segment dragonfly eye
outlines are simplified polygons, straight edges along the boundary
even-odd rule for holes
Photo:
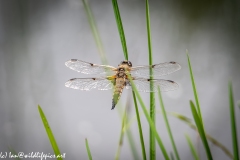
[[[132,64],[129,60],[128,62],[128,66],[132,67]]]

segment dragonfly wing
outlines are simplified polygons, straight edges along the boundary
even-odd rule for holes
[[[164,62],[166,63],[162,63],[148,66],[142,66],[132,67],[131,70],[131,75],[134,76],[145,77],[149,77],[150,75],[150,68],[152,68],[153,72],[152,76],[161,76],[170,74],[181,69],[181,66],[176,62]]]
[[[85,62],[80,60],[74,59],[72,59],[66,62],[65,63],[66,66],[75,71],[85,74],[102,74],[110,72],[115,71],[116,68],[111,66],[105,65],[99,65],[91,63]]]
[[[109,80],[108,78],[74,78],[72,79],[71,79],[65,83],[65,86],[73,89],[85,90],[87,91],[95,88],[99,90],[107,90],[112,89],[113,85],[113,80]]]
[[[158,90],[158,86],[159,86],[161,91],[169,91],[176,90],[178,88],[178,84],[175,82],[170,80],[158,79],[150,79],[138,78],[134,78],[133,81],[136,86],[137,90],[143,92],[157,92]],[[131,87],[131,85],[129,81],[127,81],[126,85],[126,89],[130,89]],[[153,86],[154,87],[150,88],[150,82],[154,83],[153,84]]]

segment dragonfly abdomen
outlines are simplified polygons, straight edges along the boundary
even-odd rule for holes
[[[114,87],[114,90],[112,102],[112,109],[114,109],[116,105],[119,100],[124,87],[125,87],[125,78],[117,78],[116,81],[116,83]]]

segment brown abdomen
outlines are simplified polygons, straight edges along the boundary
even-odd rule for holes
[[[118,101],[119,100],[124,87],[125,87],[125,78],[116,78],[116,83],[114,87],[114,90],[112,102],[112,109],[114,109]]]

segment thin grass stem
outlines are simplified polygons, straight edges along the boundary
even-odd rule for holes
[[[150,18],[149,7],[149,5],[148,0],[146,0],[146,17],[147,27],[148,43],[148,47],[149,61],[149,65],[152,65],[152,53],[151,36]],[[155,140],[154,132],[153,132],[150,127],[149,139],[150,141],[150,150],[149,148],[150,154],[150,160],[155,160],[156,158]],[[155,126],[155,99],[154,92],[150,92],[150,116]],[[150,68],[150,79],[153,79],[153,71],[151,67]],[[150,89],[154,88],[153,87],[153,84],[150,80]]]
[[[125,110],[122,120],[122,124],[120,136],[119,141],[119,143],[116,155],[115,156],[115,160],[119,160],[121,148],[123,143],[124,131],[124,127],[126,122],[127,112],[126,107]]]
[[[161,139],[156,129],[155,125],[147,111],[145,104],[144,104],[142,99],[132,79],[131,75],[127,73],[128,76],[133,90],[135,93],[136,97],[138,100],[142,109],[147,120],[151,128],[154,133],[154,135],[156,139],[164,157],[166,160],[170,160],[170,159],[163,144]]]
[[[177,160],[181,160],[180,159],[177,149],[176,144],[175,144],[173,136],[171,130],[168,120],[164,105],[160,90],[159,85],[158,88],[158,93],[160,104],[162,110],[163,116],[166,126],[168,133],[169,134],[172,145],[174,152],[175,155]]]
[[[117,0],[112,0],[113,10],[114,8],[115,17],[119,33],[122,45],[124,56],[127,61],[128,59],[128,53],[126,43],[125,36],[122,24],[122,22],[118,6]]]
[[[189,136],[186,134],[185,136],[187,140],[189,146],[192,154],[195,160],[200,160],[197,153],[195,148]]]
[[[92,156],[91,153],[88,142],[87,137],[85,140],[85,143],[88,155],[89,160],[92,160]]]
[[[135,94],[132,90],[132,93],[134,101],[135,109],[137,117],[137,121],[138,125],[139,133],[140,136],[139,136],[141,144],[142,154],[143,159],[146,160],[147,158],[146,159],[146,154],[144,142],[142,130],[140,117],[138,109],[138,107]]]
[[[192,70],[192,68],[190,58],[188,54],[188,50],[186,50],[187,57],[188,61],[188,65],[190,73],[190,74],[192,85],[194,95],[197,108],[197,109],[199,116],[199,117],[203,124],[204,124],[202,118],[202,117],[199,101],[197,91],[195,82],[194,77]]]

